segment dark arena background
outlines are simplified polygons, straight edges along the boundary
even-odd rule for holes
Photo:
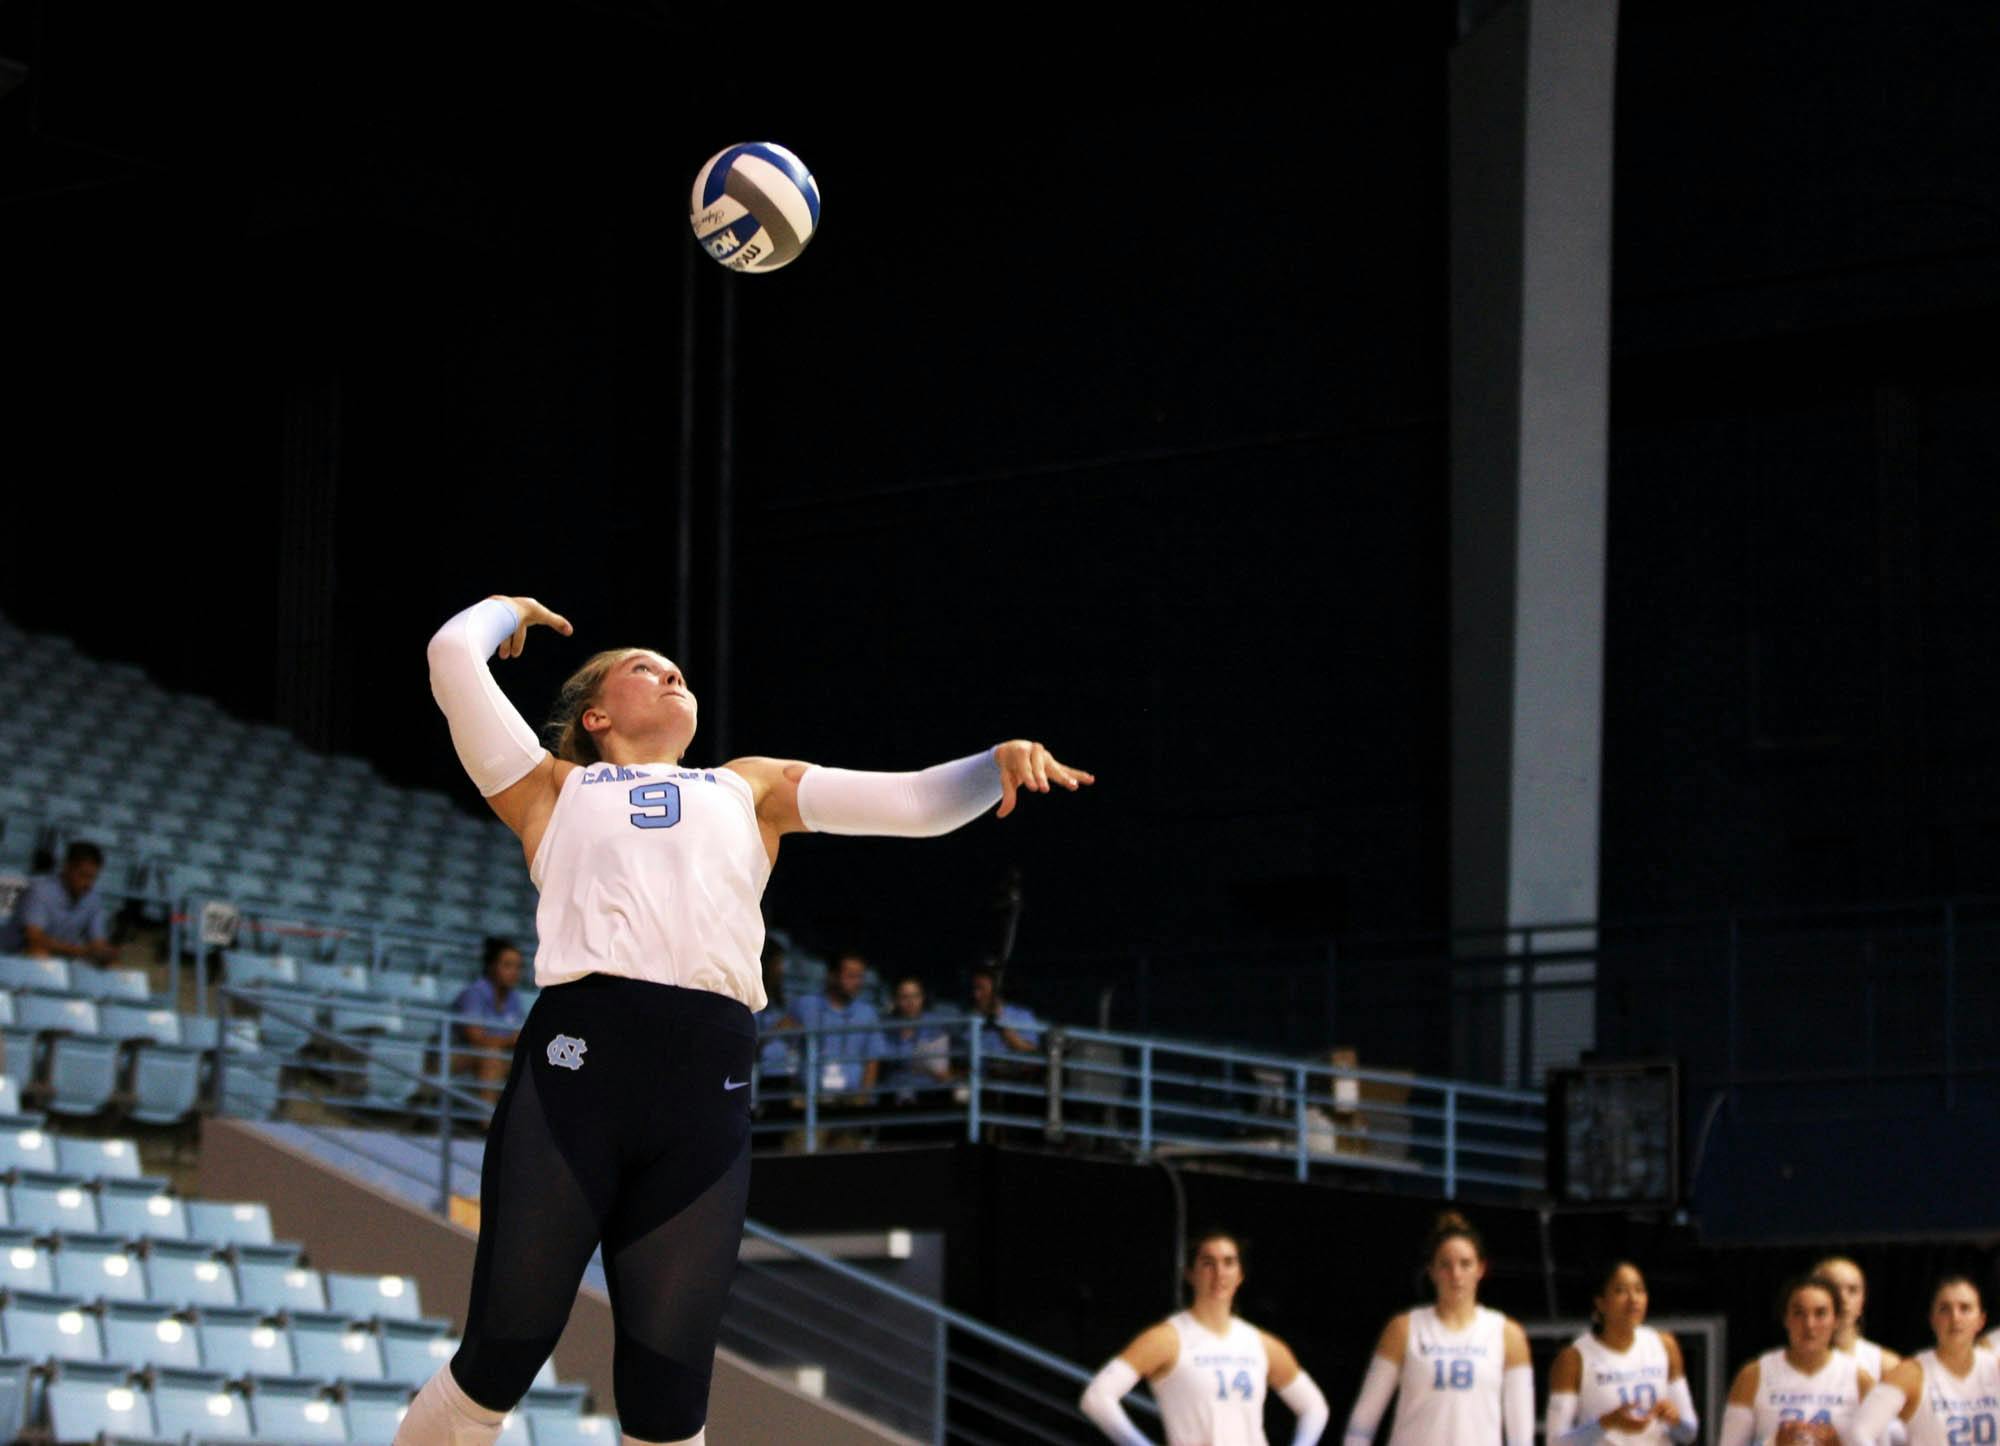
[[[797,21],[635,0],[492,7],[187,7],[0,0],[0,897],[17,913],[96,844],[106,950],[7,936],[0,1220],[0,1430],[39,1439],[181,1438],[220,1400],[240,1437],[380,1442],[465,1325],[485,1123],[513,1040],[463,1028],[488,936],[520,944],[532,1002],[535,898],[519,850],[469,784],[427,682],[427,640],[488,593],[534,596],[574,622],[493,672],[532,724],[592,651],[647,646],[677,661],[701,704],[692,765],[755,755],[906,771],[1029,737],[1100,780],[928,841],[791,836],[771,880],[748,1236],[724,1321],[708,1432],[713,1441],[1097,1441],[1074,1402],[1102,1363],[1188,1298],[1175,1261],[1212,1224],[1247,1243],[1240,1313],[1289,1342],[1343,1424],[1384,1320],[1428,1296],[1421,1242],[1447,1206],[1486,1233],[1484,1300],[1529,1328],[1538,1371],[1585,1323],[1604,1261],[1635,1262],[1683,1345],[1708,1442],[1736,1366],[1784,1343],[1771,1302],[1784,1278],[1836,1254],[1867,1272],[1866,1337],[1916,1352],[1941,1271],[1998,1286],[2000,1091],[2000,9],[1968,0],[1672,5],[1655,0],[1424,0],[1376,9],[814,12]],[[770,276],[715,265],[688,228],[688,187],[707,156],[740,141],[778,141],[813,169],[825,209],[805,254]],[[595,1266],[551,1368],[502,1438],[537,1446],[615,1431],[608,1303]],[[239,1317],[291,1345],[283,1361],[232,1355],[222,1326]],[[213,1200],[255,1202],[245,1234],[194,1224]],[[365,1338],[367,1366],[313,1353],[315,1329]],[[973,999],[977,964],[1032,1028]],[[929,991],[922,1020],[891,1017],[908,976]],[[230,1298],[165,1283],[189,1259]],[[257,1263],[310,1282],[260,1296]]]

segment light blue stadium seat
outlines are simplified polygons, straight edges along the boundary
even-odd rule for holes
[[[32,1230],[10,1225],[0,1228],[0,1290],[46,1293],[54,1291],[54,1270],[48,1251],[37,1242]]]
[[[0,1352],[0,1439],[11,1441],[20,1437],[30,1415],[34,1382],[32,1361]]]
[[[18,1083],[8,1076],[0,1075],[0,1118],[15,1116],[21,1114],[21,1101]]]
[[[204,1363],[194,1327],[176,1317],[172,1306],[154,1302],[117,1302],[106,1304],[102,1322],[105,1355],[109,1359],[130,1362],[143,1367],[199,1369]]]
[[[149,1393],[117,1378],[95,1379],[84,1373],[65,1373],[49,1383],[46,1394],[50,1433],[58,1441],[89,1441],[106,1438],[151,1439],[156,1431]]]
[[[84,1309],[82,1300],[60,1294],[14,1290],[0,1309],[0,1333],[4,1333],[9,1355],[39,1362],[57,1361],[98,1362],[105,1360],[97,1316]]]
[[[121,1001],[105,1001],[99,1007],[99,1032],[102,1036],[123,1041],[144,1040],[172,1046],[181,1043],[180,1014],[174,1009]]]
[[[139,1180],[108,1180],[101,1186],[97,1200],[101,1231],[130,1240],[185,1240],[188,1236],[187,1216],[184,1202],[160,1189],[157,1181]]]
[[[319,1021],[322,1013],[319,997],[300,988],[268,985],[262,989],[262,1006],[257,1017],[264,1050],[279,1055],[290,1055],[302,1049],[312,1040],[312,1029]]]
[[[621,1439],[618,1421],[612,1416],[576,1414],[526,1413],[532,1446],[613,1446]]]
[[[141,1301],[149,1298],[149,1285],[140,1259],[122,1239],[103,1235],[65,1235],[54,1257],[55,1278],[58,1291],[89,1300]]]
[[[273,1313],[300,1311],[323,1314],[329,1308],[322,1274],[302,1264],[298,1247],[284,1244],[259,1245],[241,1244],[234,1249],[238,1299],[247,1307],[260,1308]]]
[[[221,1072],[221,1094],[220,1107],[224,1113],[240,1118],[267,1119],[276,1114],[284,1060],[277,1054],[239,1047],[233,1039],[226,1058],[219,1067]]]
[[[366,1055],[363,1096],[353,1102],[357,1108],[399,1111],[407,1109],[420,1088],[426,1050],[425,1039],[383,1036],[359,1043]]]
[[[155,1239],[148,1244],[144,1264],[149,1298],[182,1307],[204,1308],[237,1306],[238,1300],[234,1275],[225,1262],[217,1258],[213,1243],[201,1240],[173,1241]]]
[[[253,1428],[260,1438],[296,1443],[314,1442],[343,1443],[348,1442],[345,1406],[326,1395],[321,1382],[307,1377],[259,1377],[250,1383],[249,1401]]]
[[[0,1127],[0,1175],[25,1170],[53,1173],[57,1171],[57,1158],[53,1138],[36,1123],[19,1116]]]
[[[580,1383],[541,1382],[539,1378],[516,1407],[516,1411],[533,1416],[547,1416],[561,1418],[574,1418],[583,1415],[587,1402],[588,1388]]]
[[[300,1374],[328,1380],[380,1380],[386,1378],[380,1339],[361,1322],[333,1312],[319,1313],[299,1311],[290,1314],[289,1322],[295,1365]]]
[[[56,1143],[59,1168],[64,1172],[87,1179],[137,1181],[143,1176],[137,1142],[133,1139],[116,1137],[97,1139],[58,1135]]]
[[[433,1320],[405,1321],[391,1319],[381,1322],[381,1341],[386,1376],[391,1380],[419,1384],[426,1380],[457,1351],[458,1339],[450,1333],[448,1323]]]
[[[128,1114],[133,1121],[150,1124],[174,1124],[191,1117],[197,1111],[202,1080],[203,1051],[151,1043],[135,1051],[130,1081],[133,1098]]]
[[[121,1042],[96,1035],[72,1034],[55,1036],[50,1042],[47,1069],[47,1092],[41,1106],[52,1114],[79,1117],[96,1116],[109,1106],[117,1090]]]
[[[359,1446],[389,1446],[408,1407],[411,1396],[410,1388],[402,1382],[352,1382],[345,1387],[349,1440]]]
[[[144,1001],[150,997],[150,987],[147,973],[144,969],[124,968],[88,968],[79,966],[71,969],[71,985],[74,991],[97,1001],[117,1000],[130,1001]]]
[[[186,1202],[189,1232],[192,1237],[217,1241],[227,1245],[269,1246],[275,1243],[268,1207],[261,1202],[238,1202],[191,1199]]]
[[[224,950],[222,955],[224,983],[234,988],[254,988],[272,985],[295,985],[299,983],[298,961],[290,955],[258,952],[250,949],[237,948]]]
[[[81,994],[24,990],[15,993],[15,1023],[20,1027],[41,1032],[66,1032],[94,1035],[98,1033],[99,1013],[97,1003]]]
[[[325,1279],[329,1308],[358,1318],[414,1321],[422,1319],[417,1283],[413,1278],[395,1275],[371,1275],[343,1272],[328,1272]]]
[[[159,1436],[172,1441],[189,1440],[195,1441],[249,1439],[254,1434],[243,1395],[229,1389],[225,1375],[217,1370],[196,1371],[165,1369],[156,1374],[151,1392]]]
[[[19,1173],[9,1191],[10,1224],[43,1234],[96,1233],[100,1227],[95,1194],[87,1188],[84,1178],[65,1174],[46,1174],[24,1171]]]
[[[12,990],[38,990],[65,992],[70,989],[70,971],[68,961],[57,958],[33,958],[15,955],[0,956],[0,985]]]
[[[256,1375],[289,1376],[297,1373],[288,1333],[257,1309],[210,1309],[203,1310],[198,1328],[205,1366],[235,1379]]]

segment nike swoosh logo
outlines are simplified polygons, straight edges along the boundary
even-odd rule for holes
[[[726,1076],[723,1088],[727,1091],[731,1091],[746,1088],[750,1082],[748,1080],[741,1082],[732,1082]]]

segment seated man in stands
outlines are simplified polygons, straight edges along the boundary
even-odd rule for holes
[[[886,1043],[878,1031],[858,1029],[821,1036],[817,1043],[821,1107],[831,1104],[862,1106],[871,1104]],[[879,1024],[879,1014],[873,1005],[859,997],[865,983],[867,967],[864,957],[851,951],[836,955],[827,968],[825,991],[802,997],[791,1006],[790,1017],[800,1028],[811,1029]]]
[[[971,983],[972,1011],[983,1020],[980,1049],[984,1058],[1004,1057],[1010,1054],[1033,1054],[1041,1048],[1041,1024],[1027,1007],[1005,1001],[1000,994],[998,966],[986,962],[972,970]]]
[[[785,977],[786,948],[777,939],[767,937],[761,956],[762,979],[767,998],[766,1008],[755,1016],[761,1041],[759,1059],[766,1090],[789,1088],[791,1083],[787,1077],[796,1071],[796,1038],[790,1041],[776,1036],[779,1031],[797,1030],[798,1024],[787,1009]]]
[[[941,1027],[929,1011],[926,987],[916,976],[907,976],[898,981],[893,994],[892,1009],[884,1035],[891,1071],[884,1085],[898,1105],[934,1105],[940,1102],[935,1095],[925,1099],[925,1092],[935,1092],[949,1085],[954,1073],[950,1057],[951,1040],[948,1031]]]
[[[107,965],[116,961],[120,951],[109,942],[109,920],[104,901],[94,890],[103,865],[103,854],[93,843],[78,841],[69,845],[61,871],[32,878],[18,900],[12,915],[0,930],[0,953],[63,957]]]
[[[510,940],[495,937],[486,940],[481,978],[459,993],[451,1008],[459,1018],[459,1040],[476,1052],[461,1057],[456,1063],[457,1070],[471,1074],[483,1085],[492,1087],[480,1091],[490,1100],[496,1100],[510,1070],[512,1051],[526,1015],[526,1008],[517,991],[524,966],[522,953]]]

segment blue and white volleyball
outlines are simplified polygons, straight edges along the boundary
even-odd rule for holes
[[[770,143],[749,143],[732,146],[711,157],[696,176],[691,195],[691,223],[696,237],[709,256],[732,269],[750,272],[775,271],[798,257],[817,229],[821,201],[815,180],[800,159],[784,147]]]

